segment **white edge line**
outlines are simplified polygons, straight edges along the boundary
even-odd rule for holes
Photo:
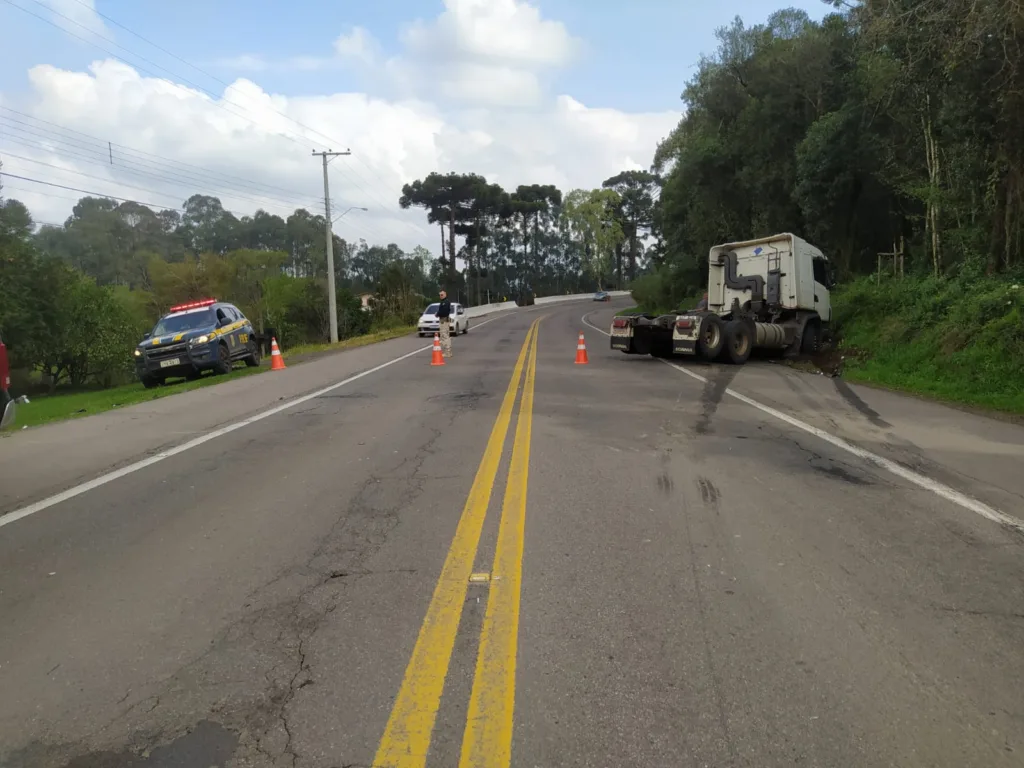
[[[432,348],[431,344],[351,376],[341,381],[294,399],[242,420],[220,428],[131,464],[110,472],[24,507],[0,516],[0,528],[59,504],[164,460],[185,452],[217,438],[270,417],[314,399]],[[502,314],[474,325],[479,327],[512,314]]]
[[[592,310],[586,313],[582,316],[581,321],[586,325],[602,334],[606,336],[610,336],[610,333],[607,332],[589,322],[588,316],[597,310]]]
[[[758,410],[864,460],[936,495],[990,520],[1024,532],[1024,521],[1008,515],[942,483],[914,471],[796,418],[735,391],[727,388],[726,394]],[[662,362],[700,382],[707,383],[707,378],[688,370],[677,363],[662,359]]]
[[[726,394],[760,411],[822,440],[947,500],[992,521],[1011,527],[1024,533],[1024,521],[1002,512],[946,485],[883,457],[852,444],[832,434],[733,390],[726,388]],[[674,362],[659,358],[660,361],[702,383],[707,383],[708,379]],[[582,316],[582,322],[606,336],[611,335],[589,322],[587,318],[594,310]]]

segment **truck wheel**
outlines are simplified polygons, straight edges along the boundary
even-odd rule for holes
[[[141,382],[146,389],[151,389],[159,386],[162,382],[155,378],[150,376],[144,376],[140,378]]]
[[[721,354],[725,341],[725,324],[718,315],[709,314],[704,316],[701,326],[697,346],[699,354],[707,361],[713,361]]]
[[[730,363],[736,365],[742,365],[749,359],[753,346],[753,339],[751,329],[747,323],[740,321],[731,321],[726,324],[725,331],[725,337],[724,354]]]
[[[215,374],[225,375],[230,373],[232,368],[230,356],[230,353],[226,345],[222,344],[218,344],[218,362],[215,364],[214,369]]]
[[[809,321],[804,328],[802,337],[800,350],[803,355],[813,355],[818,351],[820,343],[820,328],[817,322],[813,321]]]

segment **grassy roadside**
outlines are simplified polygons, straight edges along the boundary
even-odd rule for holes
[[[283,353],[288,355],[288,361],[301,362],[327,354],[377,343],[412,334],[417,330],[417,326],[410,325],[376,331],[363,335],[342,340],[337,344],[325,343],[296,345],[283,350]]]
[[[1024,280],[1017,277],[968,275],[953,278],[909,277],[879,283],[871,276],[844,284],[832,294],[839,344],[836,357],[845,380],[985,411],[1024,415]],[[618,311],[618,315],[638,312],[662,314],[670,308],[638,305]],[[691,297],[673,306],[695,306],[700,297]]]
[[[834,307],[841,339],[839,350],[844,356],[843,379],[991,411],[1024,414],[1024,289],[1021,284],[1004,278],[943,279],[909,278],[877,284],[870,277],[856,281],[835,292]]]
[[[261,368],[235,367],[231,374],[226,376],[205,375],[196,382],[177,381],[148,391],[138,382],[108,389],[58,393],[54,395],[39,395],[31,397],[29,405],[18,405],[16,425],[5,432],[11,432],[27,427],[92,415],[119,408],[163,398],[269,371],[269,361],[265,359]],[[346,339],[338,343],[298,345],[283,350],[288,365],[300,363],[338,352],[377,343],[407,335],[415,331],[415,326],[404,326]]]

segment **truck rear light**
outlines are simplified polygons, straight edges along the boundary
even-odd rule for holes
[[[693,321],[689,319],[680,319],[676,321],[676,328],[680,330],[689,330],[693,328]]]
[[[630,325],[630,321],[626,318],[615,318],[613,321],[613,328],[628,328]]]

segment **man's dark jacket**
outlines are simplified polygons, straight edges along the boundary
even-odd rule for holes
[[[441,300],[436,314],[439,320],[448,319],[451,313],[451,303],[447,297]]]

